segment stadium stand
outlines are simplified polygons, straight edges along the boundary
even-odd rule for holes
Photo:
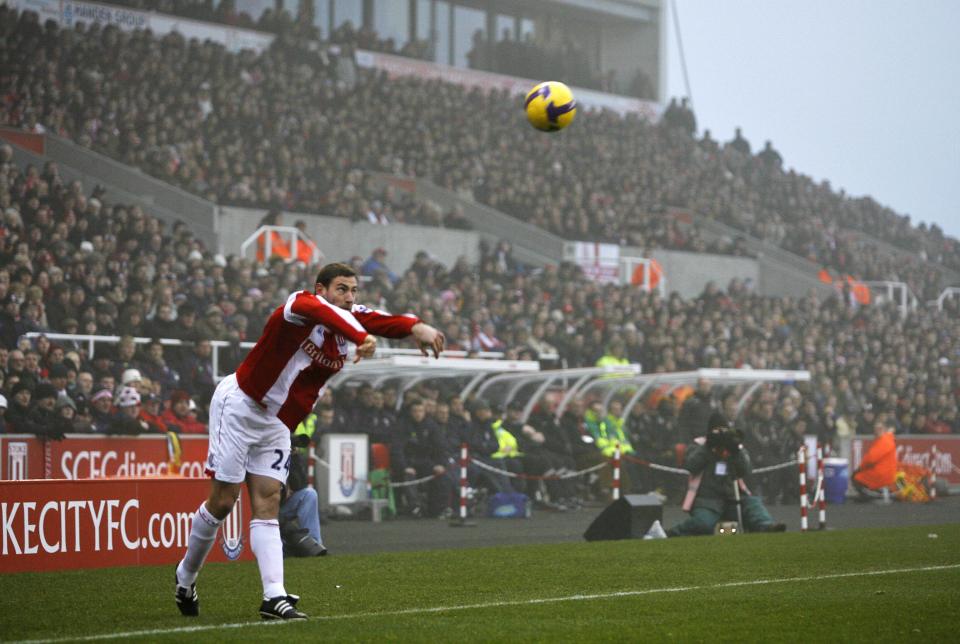
[[[18,128],[58,133],[218,203],[282,208],[368,218],[378,198],[349,181],[351,171],[375,170],[429,178],[441,185],[570,239],[614,241],[635,246],[742,252],[734,238],[708,248],[696,228],[682,230],[660,216],[670,207],[681,207],[721,221],[843,275],[860,279],[904,281],[924,300],[935,298],[946,284],[940,268],[960,269],[960,246],[936,227],[918,226],[868,198],[855,199],[783,166],[774,150],[752,155],[745,138],[721,146],[706,133],[699,140],[690,134],[689,122],[655,124],[610,113],[591,114],[561,139],[549,139],[518,127],[517,102],[497,92],[486,94],[437,81],[406,78],[389,80],[379,73],[354,69],[355,86],[342,82],[333,55],[302,48],[294,37],[281,38],[264,55],[230,54],[212,43],[189,42],[175,34],[157,40],[149,34],[79,24],[71,31],[38,24],[35,14],[3,11],[4,53],[18,71],[6,78],[4,121]],[[855,231],[910,250],[914,255],[894,257],[847,231]],[[397,208],[394,221],[407,221],[407,208]],[[437,217],[420,212],[410,220],[436,221]],[[544,162],[548,172],[530,172]],[[362,127],[367,123],[383,123],[390,127]],[[186,82],[179,69],[192,70]]]
[[[610,240],[640,246],[744,254],[736,241],[710,247],[695,227],[680,227],[660,214],[673,205],[703,213],[845,275],[906,281],[927,299],[941,292],[944,269],[960,269],[960,246],[935,227],[918,226],[868,198],[854,199],[781,166],[777,155],[692,136],[685,118],[657,124],[595,112],[558,140],[516,129],[516,102],[501,93],[486,95],[441,82],[359,73],[354,88],[340,82],[330,55],[306,51],[284,38],[262,56],[229,54],[214,44],[92,26],[63,30],[1,6],[3,126],[59,134],[219,203],[307,210],[363,220],[462,226],[455,216],[389,191],[375,190],[365,178],[365,169],[421,176],[571,239]],[[593,366],[614,339],[623,339],[626,358],[658,373],[703,367],[809,369],[812,385],[764,389],[738,419],[775,462],[797,432],[830,438],[868,431],[876,414],[886,414],[902,433],[960,433],[960,306],[948,299],[942,311],[922,306],[904,316],[891,305],[863,307],[847,298],[763,298],[740,282],[712,286],[689,300],[589,282],[570,264],[533,270],[514,261],[508,244],[483,248],[479,264],[440,265],[425,252],[395,280],[376,270],[364,288],[364,301],[396,311],[416,310],[446,333],[450,347],[473,351],[496,349],[515,359],[557,353],[566,367]],[[303,264],[274,262],[265,268],[248,259],[213,254],[181,223],[168,226],[139,207],[115,202],[103,190],[61,180],[57,165],[18,167],[8,146],[0,147],[0,360],[1,392],[10,401],[5,431],[31,431],[41,413],[29,397],[63,389],[57,406],[75,432],[109,428],[113,395],[134,381],[144,399],[144,422],[200,432],[213,379],[208,340],[244,341],[257,332],[285,293],[312,281]],[[183,339],[189,346],[135,345],[128,340],[90,355],[85,344],[24,337],[44,331]],[[678,436],[683,403],[641,406],[629,425],[642,446],[648,427],[663,426]],[[339,423],[347,422],[356,391],[331,394]],[[239,348],[221,353],[221,372],[230,370],[242,356]],[[423,386],[408,394],[437,401],[443,392]],[[882,242],[914,253],[912,258],[883,251]],[[547,163],[548,171],[531,172],[535,163]]]

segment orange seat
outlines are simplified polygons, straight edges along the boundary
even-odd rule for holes
[[[382,443],[373,443],[371,446],[371,451],[372,469],[390,469],[390,454],[389,445]]]

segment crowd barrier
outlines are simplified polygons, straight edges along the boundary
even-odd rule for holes
[[[144,565],[171,565],[180,560],[187,546],[192,517],[209,492],[209,482],[194,478],[114,478],[107,479],[0,481],[0,573]],[[245,491],[233,511],[224,522],[208,561],[253,560],[249,544],[249,498]]]
[[[175,458],[174,452],[167,435],[121,436],[110,437],[101,435],[70,434],[62,441],[43,440],[31,434],[0,434],[0,480],[49,479],[75,480],[93,478],[171,476],[193,478],[204,478],[204,464],[206,459],[208,439],[207,435],[184,435],[179,437],[180,449],[179,459]]]
[[[0,434],[0,480],[45,479],[75,479],[121,477],[177,476],[203,478],[207,447],[207,435],[185,435],[180,437],[182,451],[179,464],[171,465],[171,448],[165,435],[154,435],[115,437],[71,433],[63,441],[47,441],[30,434]],[[951,487],[960,487],[960,435],[897,435],[898,461],[928,468]],[[850,444],[851,471],[855,470],[872,441],[872,436],[854,436]],[[687,470],[650,462],[627,455],[623,459],[664,472],[686,475]],[[784,463],[754,470],[754,474],[789,467]],[[563,477],[579,476],[594,469],[563,473]],[[393,485],[410,485],[409,481]],[[423,477],[422,482],[433,477]]]

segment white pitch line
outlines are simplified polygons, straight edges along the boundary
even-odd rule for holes
[[[710,590],[737,587],[830,580],[834,579],[959,569],[959,564],[840,573],[814,576],[753,580],[705,585],[672,587],[591,594],[581,594],[556,597],[509,601],[501,601],[462,605],[432,607],[311,617],[309,621],[329,621],[346,619],[373,618],[516,606],[591,600],[704,590]],[[247,622],[203,625],[111,633],[88,636],[50,639],[17,641],[10,644],[56,644],[64,642],[92,641],[190,633],[223,629],[234,629],[251,627],[278,626],[289,623],[280,621],[268,622]]]

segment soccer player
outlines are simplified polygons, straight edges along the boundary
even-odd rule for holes
[[[357,274],[349,265],[335,263],[324,266],[316,277],[315,290],[294,292],[269,318],[258,341],[236,371],[219,382],[210,405],[209,448],[205,471],[213,477],[210,494],[194,515],[187,550],[176,571],[176,603],[183,616],[196,616],[200,611],[195,579],[216,539],[218,527],[230,513],[245,481],[251,498],[250,545],[259,566],[263,587],[263,601],[259,610],[263,619],[303,620],[307,616],[295,607],[299,597],[287,593],[283,581],[283,552],[278,520],[282,484],[286,478],[291,446],[290,434],[311,410],[326,382],[343,368],[349,342],[356,345],[356,361],[373,356],[377,346],[373,334],[389,338],[414,337],[425,356],[429,350],[438,358],[444,347],[444,334],[411,315],[391,315],[355,304],[358,284]]]

